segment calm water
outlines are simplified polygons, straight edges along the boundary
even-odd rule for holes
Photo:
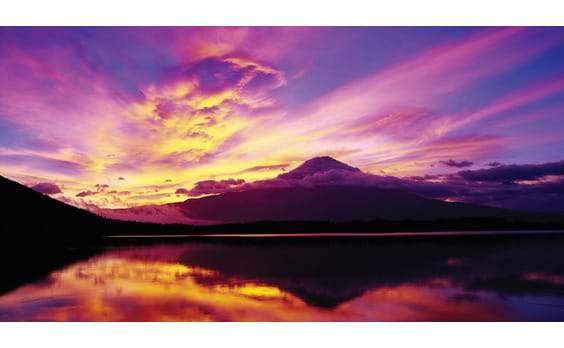
[[[45,277],[20,286],[0,296],[0,321],[342,321],[507,321],[564,320],[564,235],[526,236],[499,236],[436,236],[379,238],[236,238],[190,239],[183,243],[105,248],[93,256],[52,271]],[[45,260],[31,259],[38,265]]]

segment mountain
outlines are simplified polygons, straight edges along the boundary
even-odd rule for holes
[[[554,220],[555,216],[548,214],[517,211],[471,204],[447,202],[425,198],[405,191],[372,187],[336,186],[320,186],[316,187],[294,187],[259,189],[237,192],[228,192],[223,194],[196,199],[192,199],[176,204],[186,216],[192,219],[219,221],[223,223],[236,223],[260,221],[324,221],[345,222],[359,220],[391,220],[395,221],[412,220],[428,221],[443,219],[480,218],[494,218],[515,221],[534,221],[541,222]]]
[[[239,223],[251,223],[259,221],[317,221],[340,222],[384,220],[389,221],[431,221],[449,219],[499,219],[515,222],[543,222],[562,221],[563,217],[553,214],[520,211],[463,203],[455,203],[432,199],[401,187],[402,182],[400,178],[372,175],[329,157],[325,156],[310,159],[291,171],[279,175],[273,179],[241,186],[219,194],[191,199],[178,203],[113,210],[100,210],[101,215],[116,219],[133,220],[142,222],[175,223],[197,225],[205,225]]]
[[[408,229],[413,230],[478,228],[483,229],[501,228],[510,229],[521,226],[528,229],[535,228],[531,223],[556,223],[559,227],[564,220],[561,215],[511,210],[473,204],[447,202],[424,197],[408,190],[384,186],[392,179],[370,175],[330,157],[316,157],[274,179],[248,185],[219,194],[163,205],[151,205],[117,210],[99,209],[92,213],[63,203],[10,180],[0,177],[0,186],[4,202],[3,217],[0,221],[4,239],[25,241],[28,234],[36,241],[75,243],[96,239],[108,234],[197,233],[231,232],[240,229],[253,233],[263,229],[265,225],[231,227],[225,224],[269,222],[272,230],[287,232],[307,226],[287,222],[308,222],[341,223],[330,230],[380,231]],[[367,178],[373,181],[368,186],[356,184]],[[469,219],[480,220],[479,224],[468,223]],[[318,225],[319,230],[326,229],[327,225]],[[359,221],[373,221],[360,226]],[[445,225],[441,220],[451,221]],[[546,226],[537,228],[556,228]]]
[[[302,164],[296,168],[289,172],[278,175],[278,178],[283,179],[302,179],[306,177],[314,174],[323,173],[327,172],[331,170],[335,170],[353,172],[361,172],[361,170],[336,160],[331,157],[326,156],[309,159]]]

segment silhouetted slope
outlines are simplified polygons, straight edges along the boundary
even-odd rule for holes
[[[2,213],[0,224],[3,240],[18,241],[16,240],[38,243],[46,241],[65,241],[69,242],[84,241],[102,234],[101,228],[107,224],[106,220],[87,211],[71,206],[5,178],[0,177],[0,186],[1,198],[3,202]]]
[[[89,249],[71,249],[67,246],[85,246],[96,244],[100,235],[109,229],[103,227],[111,223],[87,211],[65,204],[10,180],[0,176],[0,198],[2,202],[2,214],[0,220],[0,261],[4,266],[0,283],[0,294],[11,290],[24,283],[44,277],[51,271],[71,262],[93,255],[96,251]]]
[[[196,199],[191,199],[177,204],[189,218],[220,221],[227,223],[262,221],[334,221],[375,220],[420,220],[425,221],[442,219],[481,218],[498,218],[513,221],[529,221],[542,222],[559,220],[557,215],[517,211],[463,203],[452,203],[425,198],[414,194],[399,190],[383,189],[371,187],[335,186],[322,186],[318,187],[296,187],[261,189],[227,193]]]

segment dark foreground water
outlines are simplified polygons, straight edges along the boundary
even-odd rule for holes
[[[434,235],[422,236],[371,237],[211,238],[186,239],[182,242],[145,246],[110,247],[99,250],[95,255],[52,271],[45,277],[24,284],[0,296],[0,321],[340,321],[564,321],[564,234],[534,235],[503,235],[455,236]],[[21,250],[21,254],[38,266],[47,261]],[[18,267],[16,262],[2,267]]]

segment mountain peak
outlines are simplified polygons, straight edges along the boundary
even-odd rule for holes
[[[312,175],[318,173],[323,173],[332,170],[337,170],[355,172],[361,172],[360,169],[350,166],[333,158],[329,156],[323,156],[317,157],[304,161],[301,165],[294,169],[286,173],[278,175],[278,178],[289,179],[301,179],[307,176]]]

